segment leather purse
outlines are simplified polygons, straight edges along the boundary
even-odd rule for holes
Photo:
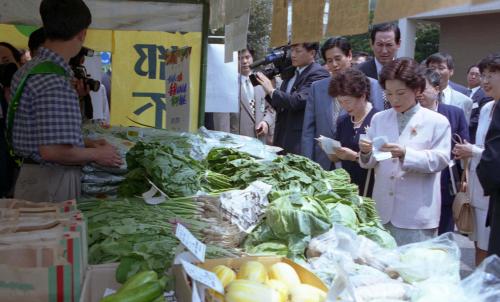
[[[474,210],[471,204],[470,198],[467,187],[468,181],[468,160],[464,160],[464,168],[458,190],[457,194],[455,196],[452,208],[453,213],[453,217],[456,225],[459,232],[465,234],[470,234],[474,231],[475,221],[475,217]]]

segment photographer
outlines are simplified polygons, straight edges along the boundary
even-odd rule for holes
[[[274,89],[270,79],[261,73],[257,73],[257,79],[264,89],[268,97],[268,101],[276,111],[276,121],[274,137],[274,145],[281,147],[287,153],[301,154],[301,144],[302,128],[306,103],[309,96],[311,85],[314,81],[320,80],[329,77],[329,73],[319,64],[315,62],[315,58],[319,49],[319,43],[305,43],[295,44],[291,46],[291,56],[292,64],[295,68],[295,75],[290,79],[285,79],[279,89]]]
[[[104,166],[119,166],[122,161],[116,150],[104,140],[83,140],[81,129],[81,118],[77,94],[70,81],[73,74],[68,62],[81,50],[91,18],[90,11],[82,0],[42,0],[40,7],[40,11],[46,38],[43,46],[38,49],[36,57],[24,66],[15,74],[12,84],[12,96],[15,96],[18,89],[22,90],[21,98],[12,98],[11,104],[17,103],[17,111],[10,110],[9,115],[14,117],[10,130],[12,134],[12,144],[15,154],[23,158],[20,174],[16,183],[14,197],[34,201],[44,201],[59,202],[79,197],[81,185],[80,180],[81,166],[89,162],[95,162]],[[49,64],[52,68],[51,72],[32,74],[36,69]],[[20,87],[20,81],[26,77],[25,85]]]

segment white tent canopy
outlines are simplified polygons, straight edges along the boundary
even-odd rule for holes
[[[203,5],[199,4],[158,2],[105,0],[84,0],[91,10],[92,16],[92,21],[91,28],[98,29],[131,30],[165,31],[168,32],[202,32],[202,27]],[[39,13],[39,7],[41,0],[0,0],[0,23],[7,24],[32,25],[41,26],[41,21]]]

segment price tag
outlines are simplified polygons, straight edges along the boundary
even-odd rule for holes
[[[195,281],[199,282],[207,287],[212,289],[224,295],[224,289],[222,284],[215,274],[206,270],[200,268],[188,262],[181,260],[181,263],[186,273]]]
[[[187,249],[201,262],[204,262],[205,259],[206,245],[201,242],[192,235],[188,229],[181,224],[178,223],[176,226],[176,236]]]

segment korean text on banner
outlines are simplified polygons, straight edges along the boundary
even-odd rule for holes
[[[191,52],[191,47],[180,48],[182,49],[175,48],[166,50],[165,70],[166,80],[166,98],[166,129],[171,130],[189,132],[190,120],[190,110],[191,104],[190,99],[189,88],[190,84],[189,71]]]
[[[192,47],[189,65],[189,86],[190,106],[189,110],[190,118],[189,130],[193,131],[197,129],[200,77],[201,51],[201,33],[197,32],[185,33],[178,33],[130,31],[114,31],[113,68],[111,106],[111,125],[140,126],[159,128],[166,128],[166,106],[165,91],[166,71],[165,66],[166,50],[174,45],[180,47]]]

